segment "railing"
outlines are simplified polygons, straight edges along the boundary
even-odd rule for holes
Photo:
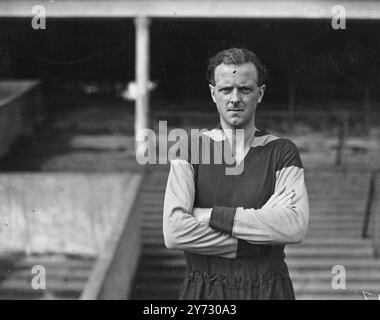
[[[376,173],[374,180],[374,189],[373,193],[374,193],[372,204],[373,202],[372,208],[374,216],[373,218],[374,222],[373,238],[373,244],[374,254],[375,258],[380,258],[380,177],[378,173]]]
[[[364,220],[362,232],[362,238],[365,239],[369,237],[368,230],[370,222],[371,214],[371,213],[373,209],[373,202],[375,191],[376,171],[372,171],[370,176],[369,185],[369,189],[366,204]]]
[[[362,238],[369,238],[369,228],[372,220],[373,227],[372,231],[373,251],[375,258],[380,258],[380,176],[379,171],[374,171],[371,173],[370,182],[368,196],[367,200],[364,220],[362,234]]]
[[[140,218],[135,208],[135,203],[141,181],[141,176],[134,176],[128,187],[124,201],[125,205],[125,213],[122,220],[115,221],[109,238],[103,250],[99,256],[85,288],[81,296],[81,300],[112,300],[110,299],[124,300],[128,298],[130,293],[141,250],[140,227]]]

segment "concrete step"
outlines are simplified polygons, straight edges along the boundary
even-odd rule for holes
[[[364,270],[368,272],[371,271],[376,271],[380,272],[380,262],[371,258],[354,258],[350,257],[340,258],[341,257],[335,258],[319,258],[315,259],[310,257],[302,257],[304,258],[286,259],[287,263],[290,269],[295,270],[332,270],[332,267],[336,265],[341,265],[345,267],[347,271],[350,270]]]
[[[52,270],[46,270],[46,281],[54,280],[69,281],[82,281],[86,282],[92,269],[71,269],[67,270],[63,269],[55,268]],[[31,273],[31,269],[17,269],[13,271],[9,274],[9,277],[14,278],[28,280],[30,280],[36,275]]]
[[[289,245],[286,247],[301,246],[331,246],[338,247],[343,246],[364,247],[371,246],[372,244],[372,240],[370,239],[354,238],[349,237],[335,238],[334,237],[330,238],[326,237],[320,238],[313,238],[307,237],[302,243],[298,244]]]
[[[17,292],[19,293],[5,292],[0,294],[0,300],[78,300],[79,297],[78,294],[56,295],[46,291],[40,290],[38,294],[31,296],[31,294]]]
[[[148,289],[146,290],[136,289],[134,294],[131,299],[132,300],[178,300],[179,296],[180,288],[180,286],[170,290],[161,288],[160,290],[155,291]]]
[[[368,283],[350,283],[346,282],[346,289],[332,289],[331,282],[315,283],[301,283],[295,282],[293,284],[294,290],[300,294],[310,293],[314,293],[323,294],[329,293],[331,294],[338,291],[340,295],[346,295],[346,294],[350,295],[355,294],[359,295],[362,294],[362,290],[373,293],[378,294],[380,293],[379,282],[375,283],[370,282]]]
[[[315,225],[311,224],[307,232],[307,236],[311,236],[315,234],[313,233],[328,234],[333,233],[337,234],[337,237],[341,236],[347,233],[352,234],[358,235],[358,239],[360,236],[362,229],[360,226],[344,226],[346,225],[339,226],[341,227],[332,224],[324,226],[325,225]]]
[[[312,292],[314,293],[298,293],[296,296],[296,300],[360,300],[364,299],[363,295],[361,295],[357,293],[347,294],[343,295],[338,293],[321,293],[315,292],[317,293]]]
[[[309,224],[314,223],[344,223],[348,224],[350,223],[358,225],[362,225],[363,224],[364,216],[362,215],[343,215],[345,216],[339,215],[324,214],[320,214],[318,215],[310,215],[309,220]]]
[[[32,288],[31,282],[24,279],[17,279],[11,278],[5,280],[1,282],[0,287],[0,297],[3,292],[15,294],[18,293],[25,295],[25,294],[33,296],[44,290],[37,290]],[[46,290],[58,294],[65,294],[75,295],[79,296],[83,289],[85,285],[86,281],[60,281],[56,279],[47,281],[46,282]]]
[[[297,248],[288,246],[285,250],[286,255],[289,259],[295,257],[301,256],[306,257],[308,256],[313,257],[323,257],[346,258],[350,257],[355,258],[373,258],[373,251],[371,247],[365,247],[354,250],[350,247],[342,247],[338,248],[334,247],[324,247],[320,248],[316,247],[301,247]]]
[[[314,181],[312,183],[308,183],[307,177],[306,179],[306,185],[308,193],[312,195],[318,194],[322,194],[328,196],[340,197],[338,195],[353,194],[361,194],[365,193],[369,188],[369,180],[365,182],[361,182],[355,185],[346,185],[346,181],[342,180],[334,182],[332,181],[328,181],[323,183]]]
[[[322,202],[327,199],[332,200],[336,200],[340,201],[346,199],[346,197],[349,197],[350,201],[362,201],[366,199],[367,199],[367,189],[362,190],[359,192],[348,189],[347,189],[346,193],[341,190],[337,191],[339,192],[334,192],[326,188],[327,189],[317,189],[313,190],[312,188],[308,188],[307,191],[308,191],[308,195],[309,201],[315,201]]]
[[[347,210],[343,210],[340,208],[315,207],[310,207],[310,217],[325,217],[330,216],[333,218],[340,218],[344,219],[344,217],[351,218],[356,217],[360,217],[360,216],[364,218],[365,206],[361,207],[361,208],[353,210],[351,209]]]
[[[73,257],[73,258],[61,256],[43,256],[31,255],[33,256],[28,256],[24,259],[16,262],[17,267],[27,267],[37,265],[42,265],[47,268],[51,266],[55,268],[65,268],[86,269],[91,269],[95,261],[95,258],[86,258],[82,259],[78,257],[78,258]]]
[[[95,261],[93,257],[74,255],[51,254],[39,255],[35,254],[31,255],[20,254],[16,255],[1,256],[0,261],[0,275],[2,275],[2,279],[0,279],[0,299],[78,299],[87,281]],[[32,268],[37,265],[45,267],[46,283],[46,289],[42,290],[35,290],[32,286],[32,280],[35,276],[32,272]]]
[[[140,286],[148,284],[149,286],[149,290],[152,291],[159,291],[164,292],[171,291],[178,292],[178,291],[181,286],[183,279],[174,279],[173,281],[169,281],[163,282],[159,279],[153,279],[145,283],[143,282],[134,281],[136,286]]]
[[[299,272],[290,270],[291,279],[295,282],[300,282],[305,283],[303,282],[317,283],[315,284],[322,283],[331,283],[332,280],[335,274],[332,273],[332,270],[319,270],[305,271]],[[351,270],[346,273],[346,282],[350,284],[357,283],[362,284],[367,282],[371,282],[376,283],[380,286],[380,274],[377,270],[371,271],[355,270]]]

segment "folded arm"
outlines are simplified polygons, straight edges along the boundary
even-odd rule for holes
[[[288,144],[284,151],[284,157],[281,168],[276,172],[276,178],[275,193],[286,186],[286,190],[294,190],[295,194],[291,201],[284,204],[278,205],[274,203],[267,203],[261,209],[224,207],[204,208],[194,208],[194,216],[200,221],[207,224],[214,229],[226,232],[234,237],[256,244],[276,244],[299,243],[304,239],[308,225],[309,215],[309,208],[307,192],[304,177],[304,170],[300,161],[298,152],[293,144]]]
[[[197,254],[210,255],[233,259],[238,257],[249,256],[255,254],[255,246],[249,246],[245,245],[239,240],[222,230],[216,230],[196,219],[192,214],[195,193],[194,172],[192,165],[184,160],[173,160],[171,166],[167,184],[164,203],[163,222],[163,230],[165,245],[170,249],[176,249]]]

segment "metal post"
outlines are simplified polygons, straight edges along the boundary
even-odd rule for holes
[[[294,81],[292,79],[290,83],[289,82],[289,87],[288,106],[288,129],[289,133],[292,133],[294,128],[294,120],[295,104],[296,86]]]
[[[338,167],[342,164],[344,153],[345,144],[348,132],[349,120],[348,114],[345,110],[340,113],[340,129],[337,148],[337,153],[335,163]]]
[[[365,134],[368,134],[370,131],[371,116],[370,111],[370,89],[369,87],[365,87],[363,91],[364,91],[363,98],[363,111],[364,115],[363,119],[364,125],[364,130]]]
[[[364,239],[368,238],[368,231],[371,215],[372,209],[373,211],[373,204],[375,185],[376,172],[374,170],[370,175],[369,188],[366,206],[364,221],[362,231],[362,238]]]
[[[136,49],[135,52],[135,60],[136,66],[135,73],[137,89],[137,94],[135,106],[135,144],[136,152],[143,143],[142,141],[137,141],[137,137],[139,132],[144,129],[149,128],[149,92],[148,87],[150,66],[149,65],[149,33],[150,19],[146,17],[138,17],[134,19],[136,31],[135,36]]]
[[[380,258],[380,207],[379,209],[380,201],[380,192],[379,185],[380,187],[379,175],[379,171],[375,172],[374,181],[375,187],[374,185],[374,190],[373,194],[374,198],[372,199],[374,212],[373,213],[374,215],[373,220],[374,220],[373,239],[374,256],[377,260],[378,259]]]

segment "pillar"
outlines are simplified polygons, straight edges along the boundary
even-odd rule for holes
[[[149,92],[148,88],[150,64],[149,63],[149,33],[150,19],[146,17],[136,17],[134,23],[135,21],[135,75],[137,90],[137,95],[135,103],[135,144],[136,152],[143,143],[136,140],[141,129],[149,128]]]

